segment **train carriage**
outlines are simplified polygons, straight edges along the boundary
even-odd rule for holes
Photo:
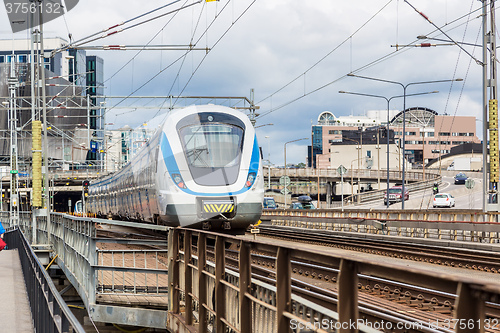
[[[184,227],[240,231],[259,220],[262,211],[263,191],[263,181],[261,157],[254,129],[247,116],[241,112],[224,106],[203,105],[171,111],[160,128],[133,159],[119,172],[91,183],[86,206],[88,211],[102,216],[109,216]],[[108,208],[103,203],[103,198],[107,198]]]

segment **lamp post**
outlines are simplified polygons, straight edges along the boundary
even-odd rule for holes
[[[414,85],[426,84],[435,83],[440,83],[458,81],[464,81],[460,78],[456,79],[441,80],[427,81],[413,82],[405,84],[400,82],[381,79],[369,77],[361,76],[350,73],[346,75],[348,76],[355,77],[370,80],[400,85],[403,89],[403,130],[402,128],[403,134],[403,157],[405,160],[405,126],[406,118],[405,120],[406,110],[406,91],[409,86]],[[405,187],[405,164],[403,161],[402,180],[402,192],[404,195]],[[402,202],[402,209],[404,209],[404,199]]]
[[[286,145],[289,143],[295,142],[303,140],[308,140],[308,138],[300,138],[302,139],[298,139],[286,142],[284,145],[284,155],[285,173],[285,179],[287,176],[287,171],[286,154]],[[287,199],[286,186],[288,185],[284,185],[285,191],[284,190],[285,202],[285,210],[287,206]],[[319,188],[319,183],[318,186]]]
[[[387,191],[390,187],[389,182],[389,165],[390,157],[389,159],[390,143],[389,127],[390,121],[390,103],[392,99],[399,98],[403,97],[403,95],[399,95],[390,97],[385,97],[385,96],[369,94],[354,92],[343,91],[339,91],[339,93],[349,94],[363,96],[368,97],[381,98],[387,101],[387,122],[386,127],[387,135],[386,133],[387,139],[387,152],[386,150],[387,156]],[[427,92],[410,94],[406,96],[413,96],[429,94],[437,93],[440,91],[430,91],[432,92]],[[387,202],[387,208],[389,208],[389,202]]]

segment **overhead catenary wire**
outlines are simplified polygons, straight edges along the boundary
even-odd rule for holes
[[[181,70],[183,67],[185,61],[189,53],[185,53],[183,59],[183,60],[178,69],[177,73],[167,94],[167,96],[170,96],[174,87],[176,82],[178,82],[179,77]],[[203,10],[198,14],[198,19],[191,33],[191,37],[190,44],[196,45],[197,44],[193,43],[194,36],[197,30],[200,23],[203,12]],[[154,115],[153,118],[157,116],[162,109],[164,105],[167,101],[167,99],[165,99],[160,106],[158,110]],[[226,6],[224,6],[220,12],[219,15],[224,10]],[[207,54],[208,52],[208,42],[207,44]],[[204,4],[203,9],[206,8]],[[219,16],[218,14],[217,17]]]
[[[110,30],[124,25],[134,21],[151,14],[181,1],[182,0],[176,0],[172,2],[147,12],[139,15],[132,18],[111,26],[100,31],[78,40],[72,43],[63,49],[70,48],[75,47],[77,44],[88,43],[88,39],[92,38],[102,33],[104,33]],[[59,49],[55,51],[63,50]]]
[[[338,45],[322,57],[306,70],[298,76],[270,95],[256,103],[259,104],[268,99],[272,96],[278,93],[286,88],[306,74],[321,63],[342,46],[349,41],[358,33],[370,22],[388,6],[393,0],[389,0],[389,1],[357,29],[349,36],[345,39]]]
[[[103,82],[105,83],[111,80],[127,66],[137,57],[142,53],[143,49],[141,49],[127,62],[123,65],[114,73],[108,78]],[[176,16],[178,13],[177,11],[164,25],[159,31],[155,33],[155,35],[151,38],[149,40],[145,45],[145,47],[150,45],[157,36],[169,25]],[[186,4],[188,0],[184,0],[186,1],[182,4],[184,5]]]
[[[453,39],[442,29],[429,19],[429,17],[424,14],[416,9],[408,0],[404,0],[405,2],[421,16],[444,35],[453,43],[457,46],[464,52],[474,59],[478,65],[484,65],[481,61],[477,59],[461,45],[458,43]]]
[[[259,119],[283,108],[303,98],[322,90],[346,77],[347,76],[343,75],[318,87],[308,92],[291,99],[283,103],[276,107],[271,107],[269,110],[261,112],[257,119]],[[294,79],[283,86],[265,98],[256,103],[259,104],[268,99],[270,99],[275,95],[289,86],[301,77],[343,45],[350,38],[354,36],[372,20],[375,16],[372,16],[353,33],[331,51],[330,51],[316,63]],[[356,69],[351,73],[356,73],[360,72],[403,53],[410,50],[407,48],[403,48],[391,52],[376,59],[367,64]],[[438,27],[426,35],[431,35],[437,32],[441,33],[443,28],[459,22],[465,18],[469,18],[472,14],[481,10],[482,6],[481,7],[467,13],[445,24],[440,28]],[[379,14],[380,11],[385,8],[388,4],[385,4],[375,15]],[[458,27],[452,27],[448,30],[456,29]],[[457,26],[463,25],[464,23],[462,23]],[[479,17],[473,19],[481,18]],[[465,23],[466,24],[470,19]]]
[[[126,97],[120,101],[115,104],[115,106],[119,105],[138,91],[148,84],[166,70],[171,67],[177,62],[181,60],[188,53],[192,51],[187,51],[185,54],[177,58],[169,65],[162,69],[139,87],[132,92]],[[212,51],[216,47],[225,36],[237,22],[251,7],[257,0],[253,0],[246,8],[236,19],[221,35],[214,43],[211,47]],[[200,61],[197,67],[194,69],[186,83],[179,94],[180,96],[188,85],[204,61],[207,57],[209,53],[207,53]],[[212,21],[198,38],[197,43],[205,36],[214,23],[216,19],[220,17],[220,13],[227,7],[228,2],[223,8],[217,16]],[[105,114],[112,110],[114,106],[106,109]],[[173,104],[174,106],[177,101],[177,98]]]

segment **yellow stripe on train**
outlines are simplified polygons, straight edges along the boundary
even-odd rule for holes
[[[208,213],[208,212],[213,213],[225,213],[232,212],[234,209],[234,205],[232,204],[205,204],[204,207],[204,211]]]

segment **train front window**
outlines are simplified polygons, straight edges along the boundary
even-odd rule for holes
[[[197,184],[210,186],[227,185],[233,184],[237,180],[238,172],[241,156],[243,136],[244,132],[242,128],[231,124],[209,123],[204,123],[184,127],[179,130],[181,139],[183,143],[185,156],[187,160],[192,177]]]

